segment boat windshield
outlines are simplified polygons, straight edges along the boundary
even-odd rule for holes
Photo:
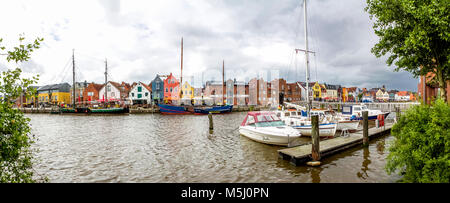
[[[260,122],[256,123],[256,127],[274,127],[285,126],[284,122],[283,122],[279,120],[278,121],[266,122],[268,121],[264,122]]]
[[[367,110],[369,109],[365,106],[363,106],[361,107],[363,111],[366,110]]]
[[[257,115],[257,118],[258,122],[267,122],[280,121],[280,118],[278,117],[274,114],[272,115]]]

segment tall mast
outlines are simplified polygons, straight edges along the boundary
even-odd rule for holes
[[[306,89],[307,97],[306,95],[307,101],[307,105],[308,117],[310,114],[311,104],[312,102],[309,95],[309,85],[310,79],[309,66],[309,62],[308,51],[309,53],[308,44],[308,39],[307,20],[307,2],[308,1],[304,0],[304,23],[305,39],[305,43],[306,47],[305,51],[306,61]]]
[[[105,76],[105,92],[104,90],[105,103],[107,100],[107,85],[108,81],[107,78],[107,60],[105,57],[105,74],[104,72]]]
[[[76,106],[75,99],[75,91],[76,93],[75,88],[76,90],[75,81],[75,65],[74,52],[74,48],[73,50],[73,57],[72,55],[73,63],[73,108],[77,107]]]
[[[222,84],[223,88],[222,95],[223,99],[222,97],[222,104],[225,105],[225,92],[226,90],[224,80],[224,59],[223,61],[223,67],[222,74],[223,72],[222,77]]]
[[[179,89],[180,93],[180,98],[179,98],[181,102],[182,92],[182,88],[181,88],[183,84],[182,82],[182,78],[183,62],[183,38],[182,36],[181,43],[181,69],[180,84],[180,91]]]

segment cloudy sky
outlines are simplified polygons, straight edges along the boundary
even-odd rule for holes
[[[189,80],[197,86],[204,80],[221,80],[222,61],[225,60],[225,77],[245,81],[257,76],[268,79],[282,77],[292,81],[305,81],[305,57],[303,53],[295,54],[294,48],[305,48],[303,0],[163,0],[158,1],[138,0],[101,0],[45,1],[5,0],[0,7],[0,38],[4,38],[2,45],[9,47],[17,44],[19,35],[24,35],[28,41],[42,36],[44,40],[42,47],[33,53],[31,61],[18,65],[23,68],[25,76],[40,74],[39,85],[63,82],[72,83],[72,50],[75,50],[76,81],[92,81],[100,83],[104,81],[105,58],[108,62],[108,76],[110,80],[131,82],[140,81],[148,83],[158,74],[173,74],[180,76],[181,40],[182,36],[184,41],[184,51],[183,80]],[[316,0],[308,2],[308,10],[309,48],[317,54],[310,56],[311,80],[316,81],[347,86],[370,87],[380,87],[384,85],[389,89],[417,91],[417,80],[408,72],[394,72],[394,67],[388,67],[385,63],[385,58],[377,58],[369,51],[378,40],[372,29],[372,23],[364,9],[366,5],[364,0]],[[0,61],[0,71],[13,67],[17,64],[6,63],[4,56]]]

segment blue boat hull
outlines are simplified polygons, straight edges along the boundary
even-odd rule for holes
[[[165,114],[180,114],[180,115],[185,114],[189,114],[192,112],[187,111],[187,109],[185,107],[179,106],[166,105],[162,104],[158,104],[159,110],[160,108],[160,113]]]
[[[232,105],[228,105],[224,106],[216,106],[208,108],[203,108],[205,109],[199,108],[194,108],[195,115],[196,114],[200,114],[219,113],[227,113],[232,112]]]
[[[234,107],[230,105],[224,106],[217,106],[205,108],[198,108],[179,106],[168,105],[162,104],[158,104],[161,113],[164,114],[173,114],[177,115],[188,114],[196,114],[200,115],[212,113],[225,113],[232,112],[232,107]]]

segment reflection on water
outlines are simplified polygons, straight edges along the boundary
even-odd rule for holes
[[[39,149],[35,157],[39,160],[34,166],[37,173],[47,176],[51,182],[316,182],[395,182],[399,177],[386,175],[384,170],[385,160],[385,140],[390,140],[390,136],[372,141],[368,148],[356,148],[322,159],[323,165],[319,167],[300,166],[296,167],[284,160],[278,158],[277,150],[284,147],[267,145],[255,142],[240,135],[237,128],[246,114],[242,112],[222,115],[214,115],[214,132],[209,132],[208,116],[168,116],[157,114],[110,116],[51,115],[43,114],[27,114],[31,119],[33,132],[38,139],[34,146]],[[309,142],[311,138],[302,138],[302,142]]]

